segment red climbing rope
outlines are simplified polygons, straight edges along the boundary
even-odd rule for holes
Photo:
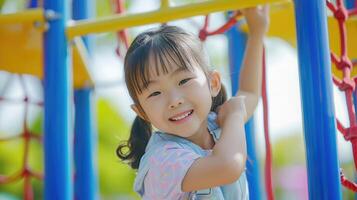
[[[119,31],[118,30],[117,35],[118,40],[120,43],[120,41],[124,43],[126,49],[130,48],[129,47],[129,45],[127,29],[124,29]],[[115,5],[115,13],[121,14],[125,12],[124,0],[113,0],[113,4]],[[117,55],[121,57],[125,55],[124,54],[120,52],[120,48],[119,45],[116,49],[116,51]]]
[[[351,77],[352,68],[356,65],[356,61],[352,61],[348,58],[347,53],[347,40],[346,21],[350,16],[357,15],[357,9],[347,10],[342,0],[337,0],[335,5],[327,0],[326,2],[328,8],[333,12],[334,16],[338,23],[341,45],[340,54],[339,58],[335,53],[331,52],[331,59],[333,63],[337,66],[337,68],[343,72],[343,79],[341,80],[334,76],[333,75],[333,80],[334,84],[338,86],[341,91],[345,92],[348,114],[350,123],[348,128],[345,128],[337,118],[337,129],[341,132],[344,137],[346,141],[350,141],[352,143],[354,162],[355,166],[355,170],[357,170],[357,123],[355,109],[353,102],[353,92],[357,94],[356,85],[357,81],[357,77]],[[341,181],[342,185],[351,190],[357,193],[357,184],[347,179],[341,171],[340,176]]]
[[[237,23],[237,18],[240,16],[242,16],[241,12],[237,11],[235,11],[227,22],[216,30],[214,31],[209,32],[207,29],[208,29],[209,20],[209,16],[208,14],[205,18],[204,26],[201,29],[199,33],[199,38],[202,40],[200,41],[205,41],[208,35],[209,36],[225,33],[223,32],[225,32],[232,27]]]
[[[272,181],[272,154],[269,135],[269,120],[268,113],[269,115],[268,104],[267,92],[266,81],[266,62],[265,53],[265,49],[264,47],[263,56],[263,65],[262,86],[262,95],[264,122],[264,133],[265,139],[266,153],[265,174],[265,186],[267,194],[267,199],[269,200],[273,200],[274,198],[273,188]]]
[[[29,130],[27,122],[28,112],[28,108],[30,104],[42,106],[44,104],[41,102],[30,102],[28,96],[25,84],[22,76],[20,76],[20,83],[25,95],[24,99],[15,101],[18,103],[25,103],[25,109],[23,123],[23,132],[18,135],[6,138],[0,138],[0,143],[20,138],[23,139],[24,145],[24,156],[22,162],[22,166],[20,170],[13,174],[8,176],[4,175],[0,175],[0,184],[7,184],[19,181],[19,180],[23,179],[24,181],[23,190],[24,188],[23,199],[26,200],[34,200],[34,194],[31,182],[31,179],[34,178],[39,180],[43,180],[43,174],[35,172],[30,168],[29,163],[29,152],[30,144],[31,140],[36,140],[42,143],[42,137],[34,134]],[[11,100],[7,99],[3,97],[8,87],[13,79],[10,75],[7,80],[3,89],[0,94],[0,102],[8,102],[15,103]]]

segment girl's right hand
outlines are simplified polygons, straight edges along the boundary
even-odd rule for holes
[[[243,118],[244,122],[246,121],[247,113],[246,114],[245,101],[245,96],[234,96],[217,108],[217,117],[216,121],[220,128],[221,127],[222,127],[227,120],[228,119],[232,117],[235,118],[239,118],[239,117]]]
[[[241,12],[243,13],[246,19],[249,29],[249,35],[254,37],[256,36],[260,37],[264,37],[265,33],[268,31],[269,23],[269,5],[265,5],[262,7],[256,7],[243,9]]]

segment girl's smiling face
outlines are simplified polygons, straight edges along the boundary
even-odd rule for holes
[[[217,96],[221,89],[220,77],[218,72],[208,72],[209,62],[201,44],[196,37],[177,28],[164,28],[161,32],[154,31],[146,33],[137,37],[129,49],[124,63],[125,79],[129,93],[135,103],[131,107],[137,114],[155,127],[162,131],[187,138],[203,131],[207,132],[206,127],[206,119],[211,109],[215,109],[216,105],[212,106],[212,97]]]
[[[154,69],[151,71],[147,85],[139,95],[138,93],[138,100],[145,114],[146,119],[155,127],[162,131],[187,138],[202,130],[202,128],[206,127],[206,119],[212,104],[212,96],[216,95],[216,91],[211,90],[205,74],[199,66],[193,66],[192,69],[188,69],[176,66],[178,67],[172,67],[167,73],[159,72],[159,76],[155,75]],[[137,111],[134,107],[133,109]]]
[[[200,146],[205,149],[211,148],[214,142],[212,137],[207,130],[207,118],[210,111],[216,111],[227,99],[226,92],[222,84],[222,90],[220,79],[218,72],[209,72],[208,67],[210,66],[208,57],[202,45],[197,36],[189,33],[179,27],[164,25],[158,28],[151,29],[139,34],[133,41],[127,51],[124,61],[124,66],[125,82],[130,96],[133,101],[132,109],[137,113],[130,133],[130,137],[125,144],[120,144],[117,149],[117,155],[123,160],[128,160],[134,169],[139,169],[140,160],[145,152],[149,140],[153,133],[153,127],[157,128],[164,132],[183,137]]]

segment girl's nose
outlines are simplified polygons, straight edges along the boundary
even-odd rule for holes
[[[174,97],[173,96],[170,102],[169,107],[171,109],[175,108],[184,103],[184,99],[182,97],[178,96]]]
[[[182,101],[177,101],[177,102],[170,104],[170,108],[172,109],[177,107],[182,104]]]

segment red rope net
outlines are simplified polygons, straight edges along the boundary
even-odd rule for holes
[[[23,190],[24,190],[23,195],[23,200],[34,200],[34,195],[33,188],[31,183],[31,179],[35,179],[42,180],[43,178],[42,173],[36,172],[30,168],[29,163],[29,152],[30,144],[31,140],[36,140],[42,143],[42,137],[35,134],[30,131],[28,127],[27,120],[28,115],[29,105],[34,105],[41,106],[44,104],[41,102],[33,102],[29,100],[28,94],[25,85],[24,79],[21,75],[20,78],[21,87],[25,94],[24,99],[13,99],[5,98],[4,94],[14,77],[13,76],[9,76],[8,80],[7,80],[3,89],[0,94],[0,102],[6,102],[20,104],[18,103],[25,104],[25,110],[23,122],[23,132],[18,135],[6,138],[0,138],[0,144],[12,140],[19,139],[23,140],[24,144],[24,156],[22,159],[22,166],[18,171],[13,174],[9,175],[0,175],[0,184],[7,184],[16,182],[22,180],[24,181]]]
[[[355,112],[355,108],[353,102],[353,92],[357,93],[355,89],[357,81],[357,77],[351,77],[352,68],[356,65],[356,61],[352,62],[347,55],[347,43],[346,20],[353,15],[357,15],[357,10],[356,8],[349,10],[347,10],[342,0],[337,0],[336,5],[326,0],[327,6],[334,15],[335,18],[338,22],[339,31],[340,39],[341,43],[340,56],[338,56],[333,52],[331,52],[331,59],[333,63],[337,66],[337,68],[343,72],[343,79],[341,80],[335,76],[333,76],[333,80],[334,84],[338,86],[339,89],[345,93],[346,100],[349,119],[350,124],[348,128],[344,127],[338,119],[336,119],[337,123],[337,129],[341,132],[344,137],[346,141],[350,141],[352,144],[355,169],[357,171],[357,124]],[[341,171],[340,176],[341,181],[342,185],[351,190],[357,193],[357,184],[347,179]]]

